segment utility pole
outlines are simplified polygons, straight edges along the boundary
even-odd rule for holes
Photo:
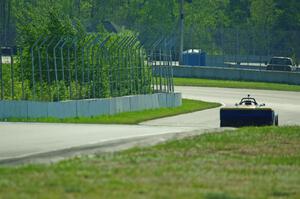
[[[183,53],[184,37],[184,8],[183,3],[184,5],[184,0],[179,0],[180,6],[179,4],[180,10],[179,9],[180,15],[180,45],[179,60],[179,64],[181,64],[183,59]]]
[[[184,2],[186,1],[188,3],[192,3],[193,0],[179,0],[179,12],[180,20],[179,18],[180,22],[179,25],[180,31],[179,29],[180,35],[180,46],[179,59],[179,63],[181,64],[183,60],[183,56],[184,42],[184,20],[185,16],[184,9]]]

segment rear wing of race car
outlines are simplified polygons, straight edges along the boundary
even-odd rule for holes
[[[220,111],[220,126],[223,127],[232,127],[253,126],[260,126],[275,125],[276,123],[276,116],[274,112],[271,108],[254,108],[256,109],[250,108],[222,108]]]

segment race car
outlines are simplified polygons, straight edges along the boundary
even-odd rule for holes
[[[250,94],[246,97],[242,98],[240,102],[236,103],[234,107],[225,107],[220,109],[220,126],[223,127],[231,127],[254,126],[263,126],[274,125],[278,126],[278,114],[272,109],[265,106],[265,104],[258,104],[255,99],[255,98],[250,97]]]

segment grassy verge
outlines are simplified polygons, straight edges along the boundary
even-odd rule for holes
[[[136,124],[144,121],[170,116],[202,110],[206,109],[213,108],[220,106],[220,104],[200,101],[195,100],[183,99],[183,103],[182,106],[174,108],[165,108],[149,110],[134,112],[128,112],[110,116],[100,116],[92,117],[72,118],[61,119],[53,118],[47,118],[27,119],[23,119],[11,118],[7,121],[16,122],[38,122],[61,123],[78,123],[111,124]]]
[[[300,92],[300,86],[298,85],[293,85],[274,83],[254,82],[241,81],[221,80],[200,79],[194,78],[174,78],[174,84],[178,86],[194,86],[211,87],[232,88],[236,88],[257,89],[271,90],[288,91],[295,91]]]
[[[64,161],[50,165],[30,165],[13,168],[5,167],[0,167],[0,198],[128,198],[193,198],[216,199],[222,198],[226,199],[241,198],[300,198],[300,127],[283,127],[279,128],[269,127],[262,128],[243,128],[236,131],[228,131],[224,133],[213,133],[191,138],[170,142],[152,147],[133,149],[113,154],[97,155],[93,157],[82,157]]]

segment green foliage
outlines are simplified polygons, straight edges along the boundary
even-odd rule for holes
[[[229,25],[229,16],[225,14],[227,13],[225,9],[228,5],[228,0],[217,0],[213,1],[207,0],[203,0],[199,1],[195,1],[191,4],[186,4],[186,24],[188,27],[192,25],[195,31],[199,31],[207,29],[213,29],[221,27],[224,27]]]
[[[59,4],[46,3],[48,1],[39,1],[36,6],[25,4],[20,3],[18,7],[19,11],[16,16],[18,21],[17,25],[18,31],[18,44],[24,47],[30,48],[35,41],[42,36],[49,35],[56,37],[68,36],[70,37],[77,36],[79,37],[85,35],[84,29],[78,19],[71,20],[70,16],[62,12],[62,8],[58,6]],[[24,5],[26,9],[19,8]]]
[[[33,41],[37,39],[40,33],[49,34],[44,32],[62,35],[80,35],[79,30],[83,28],[89,32],[97,32],[106,33],[104,22],[109,22],[115,25],[119,30],[128,29],[138,32],[143,40],[155,40],[159,37],[169,35],[177,35],[178,31],[179,9],[178,0],[169,0],[165,1],[153,0],[149,1],[141,0],[122,1],[118,0],[112,0],[108,1],[100,0],[63,0],[59,1],[43,0],[12,0],[13,14],[13,23],[17,23],[19,41]],[[258,49],[275,48],[284,48],[291,55],[300,56],[299,42],[296,36],[292,37],[291,41],[287,40],[288,34],[281,34],[276,31],[289,31],[300,30],[299,16],[300,2],[296,0],[286,1],[282,0],[198,0],[191,3],[185,3],[185,22],[187,43],[193,43],[200,44],[202,49],[213,52],[210,54],[220,54],[220,42],[216,42],[216,29],[237,28],[243,30],[248,29],[245,35],[249,32],[259,32],[256,34],[251,34],[246,40],[252,40],[256,44]],[[80,21],[82,26],[74,29],[71,24],[79,24],[75,21]],[[231,37],[223,39],[230,41],[236,39]],[[262,37],[270,38],[265,41],[261,41]],[[191,37],[191,32],[198,33]],[[283,47],[279,47],[282,43],[286,43]],[[27,32],[30,34],[22,34]],[[244,44],[249,48],[249,45]]]
[[[126,38],[137,37],[132,31],[125,30],[118,34],[110,34],[106,32],[101,32],[101,36],[97,44],[89,48],[83,48],[87,42],[95,40],[98,34],[87,34],[85,29],[80,20],[81,16],[73,12],[69,12],[72,1],[53,2],[45,0],[42,0],[35,3],[30,3],[26,1],[22,1],[14,2],[14,7],[17,19],[18,43],[23,48],[22,57],[22,63],[15,64],[16,76],[15,83],[19,88],[21,84],[21,67],[23,67],[24,73],[23,79],[27,82],[24,94],[24,99],[52,100],[56,101],[59,100],[98,97],[110,97],[144,93],[150,93],[151,75],[147,65],[144,64],[145,56],[145,52],[141,48],[139,53],[135,47],[140,44],[137,40],[131,48],[125,48],[120,51],[118,42]],[[11,84],[7,83],[5,87],[5,97],[9,98],[11,90]],[[99,51],[98,46],[107,36],[111,37]],[[20,99],[22,92],[17,88],[15,98]],[[7,77],[7,82],[11,81],[9,71],[5,72]],[[65,44],[65,49],[61,48],[60,38]],[[84,6],[90,7],[82,1],[79,7]],[[39,47],[32,48],[35,42]],[[98,12],[94,11],[95,17],[98,16]],[[56,45],[56,52],[53,51]],[[95,5],[95,0],[91,3]],[[83,10],[79,11],[82,15]]]
[[[251,3],[251,23],[260,28],[271,29],[269,28],[274,28],[276,20],[278,20],[279,10],[277,9],[276,8],[275,0],[252,0]]]
[[[42,33],[45,30],[48,23],[46,15],[50,14],[53,18],[52,22],[56,25],[60,23],[59,20],[80,20],[84,27],[89,31],[105,31],[102,22],[109,21],[120,27],[124,26],[130,29],[135,30],[141,33],[146,33],[153,38],[162,34],[170,34],[177,26],[179,16],[178,12],[179,8],[177,0],[170,0],[164,1],[154,0],[150,1],[140,0],[125,1],[115,0],[106,1],[102,0],[63,0],[59,1],[43,0],[36,1],[32,0],[12,0],[13,14],[17,17],[18,27],[22,29],[20,25],[29,30],[37,26]],[[247,25],[252,25],[257,26],[266,25],[278,30],[300,30],[299,20],[300,16],[298,11],[300,7],[300,2],[296,0],[216,0],[212,1],[208,0],[198,0],[191,3],[185,3],[186,21],[187,26],[194,26],[197,31],[204,27],[214,28],[217,27],[243,27]],[[54,26],[58,28],[52,31],[64,32],[71,26]],[[34,30],[32,37],[36,37]],[[20,33],[18,37],[23,37]]]
[[[47,51],[44,47],[40,47],[39,54],[35,48],[33,58],[30,50],[30,46],[24,49],[22,53],[22,62],[15,62],[13,71],[14,77],[12,79],[12,72],[9,65],[5,65],[3,72],[4,76],[5,99],[12,99],[12,83],[14,83],[14,99],[49,101],[55,101],[71,99],[103,98],[130,95],[151,93],[151,72],[150,68],[145,62],[145,50],[137,46],[141,44],[135,39],[135,34],[129,31],[125,31],[119,34],[104,34],[98,43],[92,47],[83,49],[85,42],[89,40],[94,40],[98,34],[85,35],[78,41],[76,46],[70,46],[68,42],[71,41],[67,36],[65,39],[67,48],[59,49],[54,55],[53,48]],[[136,40],[133,44],[133,46],[120,49],[119,43],[123,40]],[[107,41],[102,48],[97,47],[104,41]],[[34,75],[32,71],[32,66],[34,69]],[[22,67],[24,71],[22,76]]]
[[[6,45],[14,42],[12,42],[15,36],[14,24],[13,17],[12,8],[13,4],[11,0],[1,0],[0,3],[0,45],[2,44]]]
[[[62,36],[78,39],[77,51],[79,60],[86,55],[81,55],[81,48],[86,40],[90,37],[86,32],[100,32],[104,37],[109,35],[103,24],[107,21],[115,25],[120,30],[126,32],[119,35],[111,34],[111,38],[107,45],[111,44],[117,37],[129,37],[134,33],[144,41],[153,41],[162,36],[171,35],[177,35],[179,15],[179,0],[169,0],[165,1],[153,0],[149,1],[141,0],[122,1],[118,0],[63,0],[59,1],[45,0],[13,0],[11,1],[1,1],[1,9],[8,13],[3,5],[8,4],[12,7],[11,24],[17,27],[17,43],[25,48],[24,53],[25,78],[29,83],[30,90],[32,86],[31,61],[29,49],[40,36],[50,35],[58,38]],[[299,12],[300,2],[296,0],[213,0],[199,0],[184,4],[186,33],[185,38],[185,48],[200,48],[213,55],[227,54],[231,55],[235,54],[246,55],[253,54],[258,55],[275,54],[279,54],[283,51],[287,55],[299,60],[300,53],[298,32],[292,32],[295,30],[300,31],[300,17]],[[102,80],[98,82],[90,80],[92,85],[102,86],[101,96],[107,97],[140,92],[152,92],[149,89],[150,79],[143,75],[144,79],[138,78],[142,74],[152,73],[145,67],[141,71],[135,68],[132,74],[123,72],[116,78],[111,78],[115,72],[118,65],[117,60],[97,60],[103,67],[99,70],[91,71],[101,74],[96,77]],[[77,95],[87,96],[93,92],[94,86],[79,86],[82,90],[76,92],[84,92]],[[109,48],[106,53],[113,57],[117,56],[118,48]],[[135,65],[142,62],[133,56],[131,62]],[[84,65],[92,64],[91,56],[84,61]],[[3,16],[0,20],[1,28],[7,22]],[[54,84],[54,72],[52,72],[50,84]],[[77,71],[81,74],[85,69],[80,66]],[[72,61],[70,68],[74,69],[76,64]],[[118,77],[122,83],[113,83]],[[39,80],[39,74],[35,73],[35,79]],[[132,49],[123,55],[132,54]],[[78,79],[78,85],[85,84]],[[51,62],[53,66],[53,56],[50,55]],[[62,80],[60,73],[57,82]],[[64,52],[62,56],[66,57],[68,53]],[[76,74],[72,74],[72,83]],[[47,77],[43,74],[44,83]],[[133,89],[132,85],[140,85]],[[129,81],[128,77],[135,80]],[[9,93],[9,87],[5,93]],[[60,55],[56,58],[61,59]],[[123,30],[132,30],[127,32]],[[175,52],[177,47],[174,47]]]

